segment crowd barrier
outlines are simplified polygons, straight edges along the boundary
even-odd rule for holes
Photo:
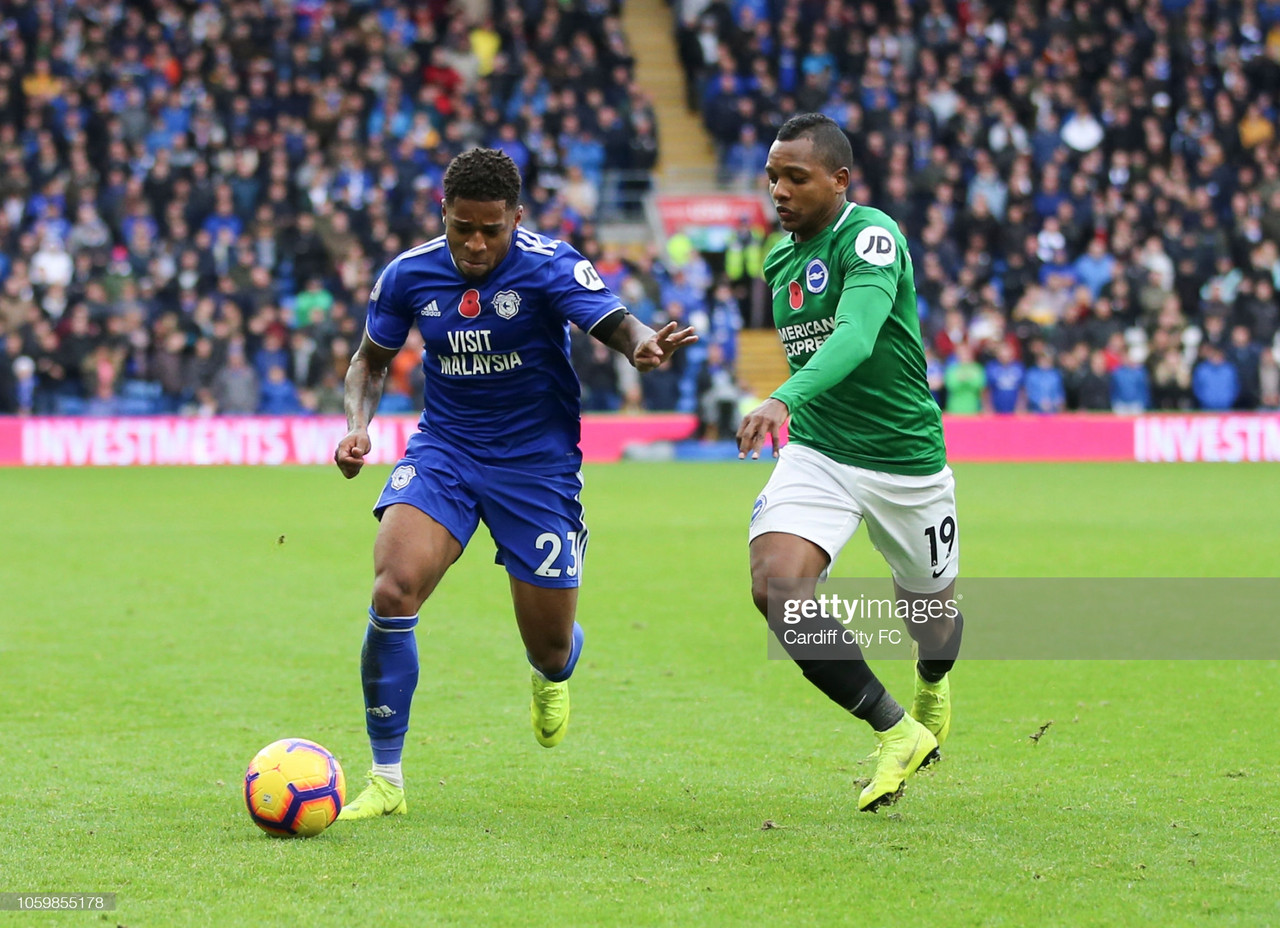
[[[0,466],[259,465],[329,464],[336,444],[346,430],[342,417],[138,417],[134,418],[0,417]],[[1182,414],[1130,416],[1096,415],[944,417],[949,459],[953,462],[982,461],[1144,461],[1148,462],[1241,461],[1280,461],[1280,413],[1249,414]],[[582,447],[588,462],[618,461],[628,444],[681,441],[691,435],[696,424],[692,414],[588,415],[583,420]],[[369,463],[394,463],[418,421],[407,417],[377,417],[371,427],[372,450]]]

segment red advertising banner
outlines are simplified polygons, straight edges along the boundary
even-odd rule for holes
[[[1130,416],[1075,414],[1052,416],[944,416],[944,426],[950,461],[1032,461],[1247,462],[1280,461],[1280,413],[1226,414],[1201,413]]]
[[[139,466],[143,465],[328,464],[346,426],[342,417],[256,417],[22,418],[0,417],[0,466]],[[986,461],[1106,461],[1193,462],[1280,461],[1280,413],[1219,415],[1212,414],[1124,416],[1098,415],[944,417],[949,459],[953,462]],[[583,418],[582,447],[588,462],[619,461],[627,444],[683,440],[693,433],[696,418],[686,414],[659,414],[642,416],[590,415]],[[368,462],[386,464],[396,462],[417,425],[416,417],[380,417],[371,424],[372,451]]]
[[[227,465],[242,464],[328,464],[347,427],[342,417],[258,417],[16,418],[0,417],[0,465],[51,466]],[[675,414],[636,417],[620,416],[585,416],[581,446],[587,461],[619,461],[626,443],[686,439],[697,425],[693,415]],[[388,464],[397,461],[418,424],[415,417],[379,417],[369,426],[373,452],[365,459],[372,464]]]
[[[1134,420],[1134,438],[1133,459],[1138,461],[1161,462],[1183,461],[1238,462],[1280,461],[1280,414],[1248,414],[1224,415],[1202,414],[1198,415],[1144,416]]]
[[[1133,419],[1111,415],[1071,415],[1048,416],[1020,415],[943,416],[948,459],[952,462],[981,461],[993,462],[1010,461],[1110,461],[1133,460]]]
[[[669,236],[692,227],[736,227],[741,218],[747,217],[756,228],[766,229],[771,226],[772,216],[766,215],[764,199],[760,195],[724,193],[710,193],[695,195],[661,195],[656,198],[656,204],[665,234]]]

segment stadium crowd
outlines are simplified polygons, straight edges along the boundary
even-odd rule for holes
[[[1279,408],[1277,289],[1280,285],[1280,154],[1276,126],[1280,79],[1280,3],[1191,0],[1048,0],[1038,3],[996,0],[853,3],[794,0],[684,0],[677,32],[691,108],[700,109],[717,145],[726,182],[758,186],[771,137],[794,112],[822,111],[847,128],[856,156],[851,198],[882,208],[899,222],[912,245],[931,384],[948,412]]]
[[[364,306],[375,274],[397,252],[440,233],[441,175],[452,155],[479,144],[502,148],[519,164],[526,181],[526,224],[576,244],[641,313],[664,314],[670,260],[620,262],[596,243],[595,221],[600,211],[626,212],[643,186],[658,153],[653,105],[633,80],[631,56],[614,7],[607,2],[412,4],[306,0],[257,3],[166,0],[121,0],[91,4],[0,1],[0,413],[268,413],[340,411],[344,369],[362,333]],[[397,366],[387,408],[415,408],[417,359],[410,345]],[[598,406],[667,402],[672,389],[658,377],[651,398],[623,390],[591,399]]]
[[[362,331],[364,302],[377,271],[400,250],[438,234],[441,172],[453,154],[480,143],[508,151],[525,173],[528,225],[576,244],[635,313],[652,325],[680,318],[708,335],[672,369],[640,380],[584,335],[573,340],[587,410],[694,409],[722,434],[734,418],[736,334],[742,323],[767,324],[760,260],[776,230],[741,228],[724,255],[702,256],[682,237],[636,256],[597,243],[596,220],[632,208],[659,151],[652,104],[637,84],[615,2],[409,4],[344,0],[250,3],[119,0],[97,4],[8,0],[0,15],[0,412],[114,414],[340,412],[344,369]],[[1280,5],[1133,0],[1118,3],[814,3],[801,0],[681,0],[679,42],[691,96],[720,147],[726,181],[759,186],[768,139],[790,113],[820,109],[846,125],[858,156],[852,194],[898,218],[912,242],[931,384],[950,411],[1280,407],[1276,344],[1280,263],[1280,167],[1275,106],[1280,87]],[[394,367],[385,408],[416,409],[420,344],[409,343]]]

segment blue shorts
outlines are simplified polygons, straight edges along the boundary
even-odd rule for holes
[[[405,456],[396,465],[373,510],[378,519],[389,505],[404,503],[421,510],[443,526],[465,548],[482,519],[497,547],[495,562],[505,566],[511,576],[539,587],[572,588],[579,586],[588,537],[579,496],[582,489],[582,473],[540,475],[480,463],[458,450],[444,445],[420,431],[410,438]]]

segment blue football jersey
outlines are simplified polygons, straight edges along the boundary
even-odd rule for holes
[[[484,279],[467,279],[456,267],[443,235],[398,255],[385,269],[371,292],[366,327],[370,340],[390,350],[403,346],[411,325],[416,324],[424,339],[424,408],[419,429],[483,462],[519,468],[533,473],[561,473],[580,466],[580,384],[570,362],[569,322],[587,331],[623,304],[607,288],[590,262],[569,245],[517,227],[507,255]]]

